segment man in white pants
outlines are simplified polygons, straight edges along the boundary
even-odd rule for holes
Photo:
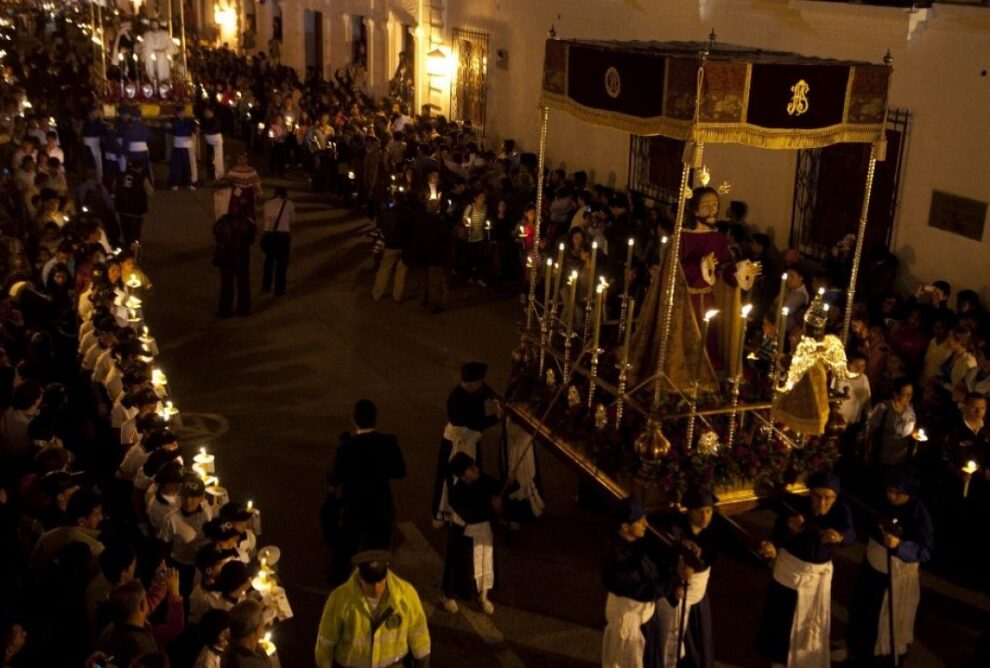
[[[208,162],[212,164],[214,180],[220,179],[225,173],[224,163],[223,140],[220,126],[211,106],[207,105],[204,110],[200,125],[202,134],[208,146],[206,154]]]

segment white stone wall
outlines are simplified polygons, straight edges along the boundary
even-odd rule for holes
[[[895,59],[891,105],[912,111],[912,123],[901,179],[901,200],[893,237],[893,249],[901,258],[904,284],[943,278],[959,288],[969,285],[990,300],[990,232],[979,242],[927,227],[932,189],[990,202],[990,21],[990,8],[942,5],[912,13],[904,9],[796,0],[447,0],[446,35],[453,28],[477,30],[490,34],[488,119],[487,134],[492,144],[514,136],[526,149],[535,150],[538,136],[538,101],[545,34],[552,23],[560,37],[635,40],[704,40],[714,26],[719,41],[818,56],[879,62],[888,48]],[[794,152],[757,150],[733,146],[706,146],[706,161],[717,182],[726,179],[734,183],[733,196],[749,202],[752,221],[770,232],[780,246],[788,242],[795,163]],[[592,170],[595,181],[625,186],[628,169],[628,135],[579,123],[562,113],[551,113],[548,155],[553,166]],[[385,29],[391,11],[419,21],[417,65],[419,91],[425,88],[426,0],[335,0],[332,11],[370,16]],[[302,39],[293,40],[289,6],[301,8],[321,8],[329,17],[331,3],[326,0],[285,0],[286,62],[302,61]],[[324,48],[336,67],[346,61],[347,47],[342,42],[343,20],[333,15],[328,33],[333,49]],[[508,70],[495,68],[495,49],[508,50]],[[373,47],[375,59],[388,58],[388,50]],[[386,66],[376,70],[387,78],[391,73]]]

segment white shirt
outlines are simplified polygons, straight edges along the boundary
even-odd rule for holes
[[[129,448],[117,470],[116,477],[123,480],[133,481],[139,471],[146,462],[150,455],[140,444],[136,444]]]
[[[836,390],[841,393],[848,388],[848,398],[842,401],[839,408],[839,412],[850,425],[859,423],[864,418],[864,411],[871,398],[871,391],[868,378],[864,372],[850,379],[836,381]]]
[[[264,216],[265,224],[264,231],[274,231],[276,221],[279,216],[279,212],[284,202],[285,207],[278,225],[278,232],[291,232],[291,225],[295,218],[295,209],[294,204],[291,200],[279,198],[273,198],[264,203]]]
[[[167,502],[163,504],[156,494],[147,505],[147,513],[149,522],[157,534],[164,525],[166,517],[178,508],[178,502],[177,497],[165,497]]]
[[[202,502],[198,510],[188,515],[179,507],[166,516],[160,530],[160,536],[163,541],[171,544],[171,556],[178,563],[194,566],[198,549],[209,542],[203,532],[203,526],[211,517],[210,507]]]

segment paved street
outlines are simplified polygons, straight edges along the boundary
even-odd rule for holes
[[[250,317],[221,320],[215,317],[218,277],[211,263],[212,190],[156,193],[145,229],[144,265],[156,286],[145,313],[161,348],[161,360],[188,429],[217,455],[218,475],[235,500],[252,500],[263,512],[264,532],[259,544],[278,544],[284,557],[278,566],[297,617],[277,628],[275,637],[285,668],[309,667],[317,623],[327,591],[323,573],[329,557],[319,533],[318,510],[325,491],[325,475],[338,434],[348,429],[348,415],[356,398],[367,397],[378,403],[380,429],[397,434],[408,464],[408,477],[394,486],[399,513],[394,570],[415,584],[429,609],[435,666],[595,666],[600,650],[604,598],[596,562],[609,528],[607,518],[576,504],[577,477],[545,451],[538,452],[548,511],[537,523],[513,534],[497,534],[496,615],[488,619],[474,608],[454,617],[436,608],[444,534],[431,526],[429,512],[436,451],[444,421],[444,402],[464,360],[481,359],[491,363],[489,382],[503,388],[521,311],[514,293],[500,295],[480,288],[454,287],[447,312],[428,316],[418,305],[418,277],[410,275],[409,295],[403,303],[370,300],[372,269],[367,218],[328,207],[310,193],[293,192],[300,218],[294,230],[287,297],[260,296],[260,250],[253,265],[254,311]],[[976,641],[976,628],[986,628],[990,602],[929,577],[924,592],[916,644],[908,666],[962,666]],[[752,645],[768,575],[723,559],[711,581],[718,657],[725,665],[763,666]],[[851,551],[837,566],[835,637],[839,637],[860,551]],[[485,437],[485,465],[495,471],[497,434]],[[770,519],[761,512],[742,518],[747,525],[765,531]]]

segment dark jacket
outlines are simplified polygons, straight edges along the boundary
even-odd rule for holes
[[[395,509],[389,480],[405,478],[406,468],[403,456],[395,436],[376,432],[369,432],[354,436],[341,442],[338,447],[330,480],[331,485],[340,490],[342,521],[346,523],[353,521],[359,523],[385,521],[394,521]]]
[[[274,665],[263,649],[258,648],[252,651],[241,645],[235,642],[231,642],[225,650],[221,659],[221,668],[270,668]]]
[[[145,187],[145,178],[144,173],[127,170],[119,175],[115,184],[115,198],[117,213],[121,215],[136,216],[144,216],[148,211],[148,196]]]
[[[213,226],[213,233],[216,244],[214,253],[213,264],[217,266],[229,266],[240,267],[247,266],[250,256],[250,248],[255,239],[257,231],[256,225],[248,218],[237,213],[229,213],[220,217]]]
[[[159,652],[159,648],[149,625],[142,627],[116,623],[107,627],[98,643],[98,648],[109,656],[115,657],[115,664],[122,666],[128,666],[136,658],[149,653]]]

